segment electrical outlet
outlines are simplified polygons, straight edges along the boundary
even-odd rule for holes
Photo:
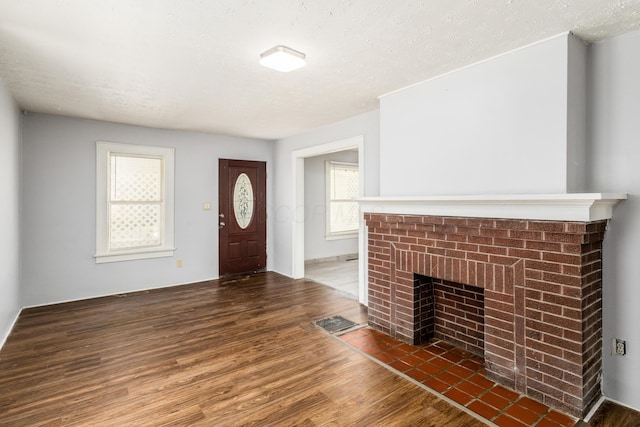
[[[614,350],[615,354],[620,355],[625,355],[626,353],[626,341],[616,338],[614,340]]]
[[[176,266],[177,268],[181,268],[183,267],[183,263],[182,259],[177,259],[176,262]]]

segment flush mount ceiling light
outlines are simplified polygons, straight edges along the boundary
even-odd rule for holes
[[[305,66],[305,54],[294,50],[285,46],[279,45],[264,52],[260,55],[260,64],[266,67],[283,72],[289,72]]]

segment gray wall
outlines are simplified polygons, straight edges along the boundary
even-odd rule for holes
[[[20,250],[20,167],[21,119],[20,112],[12,97],[5,88],[3,83],[0,79],[0,198],[3,204],[0,213],[0,346],[4,343],[20,310],[20,280],[21,263]]]
[[[22,305],[30,306],[218,278],[218,158],[228,158],[268,161],[267,171],[271,177],[272,142],[189,132],[163,130],[47,115],[26,115],[23,125],[23,257]],[[175,240],[177,249],[174,257],[100,264],[95,263],[95,141],[176,147],[175,188]],[[268,225],[268,253],[272,252],[272,226]],[[202,207],[203,202],[212,202],[214,209],[205,211]],[[268,180],[268,205],[271,206],[272,185]],[[176,268],[176,259],[183,259],[183,268]]]
[[[305,260],[316,259],[358,253],[358,237],[351,238],[330,240],[325,239],[326,217],[326,170],[325,161],[336,161],[358,163],[358,153],[354,151],[342,151],[325,155],[306,158],[304,162],[305,236],[304,242]]]
[[[292,153],[296,150],[329,143],[360,135],[364,135],[364,146],[365,168],[363,179],[365,196],[374,196],[379,195],[379,183],[378,179],[379,163],[379,111],[375,110],[361,115],[305,133],[276,141],[274,148],[274,185],[277,190],[275,195],[274,210],[274,232],[277,237],[275,243],[275,270],[286,275],[292,275],[293,265],[292,233],[294,217],[293,195],[294,189],[292,161]]]
[[[638,248],[640,241],[640,76],[640,30],[592,45],[590,49],[590,118],[589,122],[590,148],[589,186],[592,191],[611,192],[627,192],[630,198],[614,208],[614,218],[610,222],[604,241],[603,296],[604,327],[603,340],[603,382],[604,394],[608,397],[640,409],[640,256]],[[628,352],[626,356],[612,355],[612,339],[615,337],[627,340]]]

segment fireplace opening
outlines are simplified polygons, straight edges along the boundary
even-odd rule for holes
[[[420,323],[418,328],[420,332],[417,340],[421,343],[425,342],[432,338],[441,339],[478,356],[484,357],[484,289],[476,286],[467,285],[414,273],[414,288],[416,292],[415,307]]]

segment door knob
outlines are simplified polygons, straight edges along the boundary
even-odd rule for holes
[[[226,224],[224,222],[220,222],[219,224],[219,228],[223,228]]]

